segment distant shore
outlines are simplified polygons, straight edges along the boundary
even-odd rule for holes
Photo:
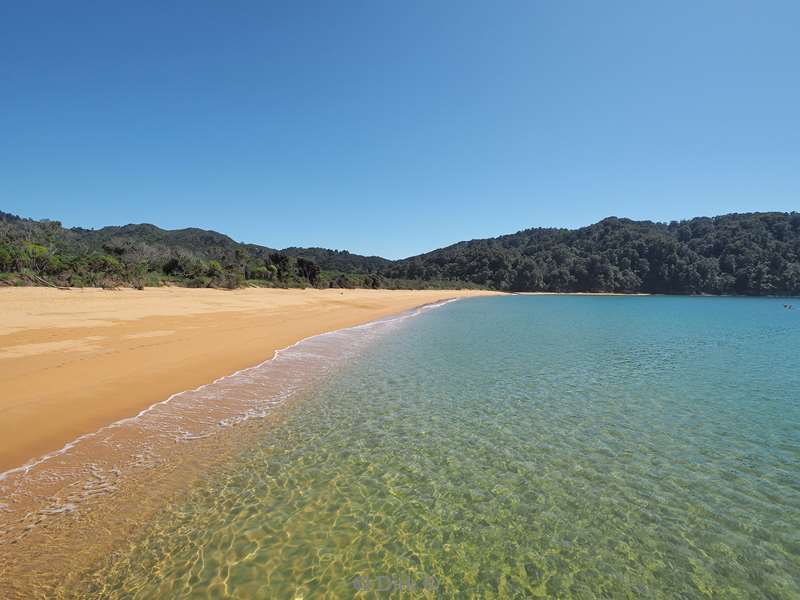
[[[655,294],[644,292],[510,292],[510,294],[517,295],[542,296],[651,296]]]
[[[177,392],[193,388],[268,359],[276,350],[309,336],[363,323],[433,302],[458,297],[489,295],[493,292],[461,290],[389,290],[245,289],[233,291],[181,288],[148,288],[144,290],[56,289],[31,287],[0,289],[0,390],[0,436],[5,442],[0,450],[0,472],[14,468],[116,420],[131,416]]]

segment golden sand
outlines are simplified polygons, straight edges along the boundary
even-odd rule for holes
[[[276,351],[310,335],[352,326],[447,298],[489,294],[478,291],[303,290],[247,289],[232,291],[178,288],[109,291],[96,289],[0,288],[0,472],[59,448],[79,436],[131,415],[177,392],[197,387],[220,377],[264,361]]]

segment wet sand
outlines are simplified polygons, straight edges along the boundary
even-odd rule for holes
[[[96,289],[0,288],[0,440],[0,472],[20,466],[30,460],[56,450],[77,437],[136,413],[182,390],[191,389],[270,358],[274,352],[308,336],[363,323],[442,299],[487,294],[491,292],[440,290],[395,291],[385,290],[307,290],[247,289],[232,291],[178,288],[109,291]]]

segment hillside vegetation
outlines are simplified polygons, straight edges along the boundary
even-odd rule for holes
[[[199,229],[165,230],[146,224],[97,229],[64,228],[56,221],[35,221],[0,212],[0,281],[17,284],[45,284],[78,286],[157,285],[168,283],[193,286],[236,287],[243,285],[341,287],[483,287],[507,291],[684,293],[693,294],[800,295],[800,213],[751,213],[698,218],[666,224],[611,217],[579,230],[537,228],[495,238],[468,241],[399,261],[320,248],[288,248],[280,251],[263,246],[239,243],[220,233]]]
[[[575,230],[559,229],[529,229],[496,238],[464,242],[394,263],[383,271],[387,276],[414,279],[458,279],[500,290],[516,291],[589,292],[638,292],[695,294],[800,295],[800,212],[733,214],[710,218],[704,217],[666,224],[609,217],[596,224]]]
[[[280,251],[260,245],[240,243],[218,232],[194,228],[165,230],[150,224],[138,224],[104,227],[100,229],[65,228],[57,221],[36,221],[0,211],[0,283],[16,285],[93,286],[111,287],[126,285],[139,287],[169,284],[197,287],[221,287],[232,288],[248,285],[272,287],[368,287],[419,288],[478,286],[456,282],[387,279],[380,271],[392,261],[378,257],[359,256],[346,251],[292,247]]]

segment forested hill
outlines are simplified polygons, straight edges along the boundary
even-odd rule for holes
[[[256,257],[264,257],[279,250],[259,245],[239,243],[226,235],[210,230],[192,228],[166,230],[150,224],[133,224],[122,226],[109,226],[94,230],[79,228],[64,229],[58,221],[35,221],[0,211],[0,220],[7,234],[24,236],[35,242],[48,241],[76,254],[101,252],[110,248],[117,254],[128,252],[139,254],[139,258],[150,258],[156,255],[171,255],[177,253],[186,253],[203,260],[220,259],[239,250],[244,250]],[[321,268],[326,269],[367,273],[376,271],[392,261],[378,257],[366,257],[345,251],[316,248],[290,247],[279,252],[294,257],[303,257],[316,262]]]
[[[759,295],[800,294],[800,212],[733,214],[664,224],[611,217],[593,225],[575,230],[538,228],[490,239],[467,241],[394,263],[383,271],[390,277],[463,280],[496,289],[514,291],[554,291],[688,293]]]
[[[192,228],[170,231],[146,224],[97,229],[65,228],[55,221],[35,221],[0,212],[0,283],[78,285],[155,285],[166,284],[236,287],[244,284],[280,286],[309,285],[320,287],[484,287],[508,291],[685,293],[691,294],[800,295],[800,213],[751,213],[698,218],[666,224],[610,217],[588,227],[573,230],[538,228],[490,239],[468,241],[399,261],[356,255],[346,251],[293,247],[279,251],[263,246],[239,243],[218,232]]]
[[[51,283],[59,285],[157,285],[170,282],[182,285],[236,287],[248,281],[260,285],[288,286],[299,285],[333,285],[341,287],[367,286],[374,287],[385,284],[377,272],[391,261],[378,257],[365,257],[345,251],[294,247],[279,251],[265,246],[240,243],[218,232],[194,228],[166,230],[147,223],[104,227],[100,229],[65,228],[57,221],[36,221],[0,211],[0,275],[0,283]]]
[[[344,250],[334,250],[315,247],[308,248],[290,247],[280,251],[295,258],[303,258],[315,261],[322,269],[351,273],[373,273],[381,271],[393,262],[389,260],[378,256],[365,256],[354,254]]]

